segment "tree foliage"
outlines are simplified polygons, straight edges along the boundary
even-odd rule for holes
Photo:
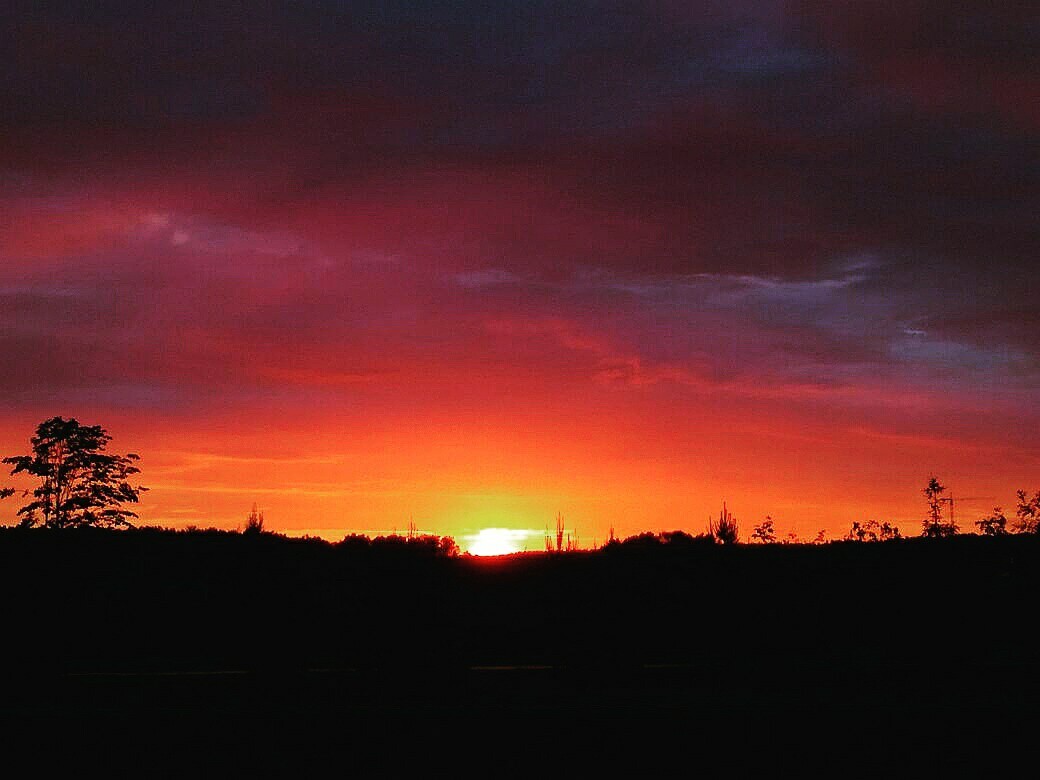
[[[889,541],[902,538],[900,529],[887,521],[882,523],[874,519],[865,522],[853,521],[850,530],[846,536],[846,540],[860,542],[868,542]]]
[[[1001,507],[994,507],[992,514],[979,520],[975,524],[981,535],[990,536],[1002,536],[1008,534],[1008,519]]]
[[[928,505],[926,517],[923,523],[922,535],[931,538],[942,538],[952,536],[959,530],[952,520],[945,520],[942,504],[945,500],[942,495],[946,491],[946,486],[942,485],[936,476],[932,475],[923,491]]]
[[[75,419],[65,419],[59,416],[41,422],[31,440],[31,454],[4,458],[2,462],[12,467],[11,475],[25,474],[39,480],[38,486],[22,495],[33,499],[18,510],[22,527],[44,526],[50,528],[64,528],[86,526],[113,527],[131,527],[130,518],[138,517],[135,513],[122,507],[123,503],[136,503],[144,487],[131,485],[129,479],[140,471],[135,464],[140,458],[135,454],[118,455],[105,452],[111,438],[102,426],[83,426]],[[8,496],[14,493],[10,488],[2,492]]]
[[[717,521],[709,518],[709,523],[708,534],[718,542],[725,544],[736,544],[739,540],[739,528],[736,520],[733,515],[729,512],[724,502]]]
[[[372,537],[362,534],[350,533],[335,545],[341,550],[359,554],[363,551],[383,551],[389,554],[395,551],[409,553],[413,555],[450,558],[460,556],[460,548],[453,537],[428,534],[417,534],[410,536],[395,534]]]
[[[257,504],[254,503],[251,511],[247,518],[246,525],[242,533],[251,534],[259,534],[264,532],[264,518],[263,513],[259,511]]]
[[[1016,494],[1018,502],[1016,509],[1016,521],[1015,525],[1017,533],[1040,533],[1040,490],[1031,497],[1023,490],[1018,490]]]
[[[776,543],[776,534],[774,526],[774,522],[771,516],[767,516],[763,522],[754,527],[751,536],[751,540],[761,543]]]

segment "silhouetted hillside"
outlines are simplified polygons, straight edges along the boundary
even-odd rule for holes
[[[299,540],[268,534],[205,532],[0,530],[0,585],[6,595],[3,665],[9,676],[197,671],[340,675],[342,701],[372,701],[388,695],[459,696],[459,680],[471,698],[491,695],[471,679],[493,667],[525,667],[493,694],[501,705],[540,689],[553,702],[564,690],[584,701],[600,697],[758,701],[911,701],[922,695],[1021,704],[1038,692],[1031,617],[1040,579],[1040,539],[1030,536],[906,540],[874,544],[718,546],[686,537],[673,544],[621,543],[596,552],[484,559],[444,556],[434,543]]]

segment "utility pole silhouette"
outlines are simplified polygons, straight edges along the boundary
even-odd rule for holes
[[[948,526],[956,529],[954,508],[955,506],[955,499],[952,490],[949,497],[939,499],[940,503],[949,503]],[[962,502],[986,501],[995,500],[993,497],[976,497],[973,496],[959,499]]]

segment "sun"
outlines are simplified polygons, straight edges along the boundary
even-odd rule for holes
[[[478,556],[488,556],[507,555],[519,551],[518,542],[518,533],[514,530],[503,528],[483,528],[474,536],[470,537],[468,548],[470,554]]]

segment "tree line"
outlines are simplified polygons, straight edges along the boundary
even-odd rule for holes
[[[137,503],[147,487],[132,483],[140,472],[137,453],[117,454],[106,452],[112,436],[100,425],[83,425],[74,418],[68,419],[58,416],[42,421],[31,438],[29,454],[4,457],[1,462],[11,467],[11,476],[23,474],[36,479],[36,486],[21,493],[28,500],[17,512],[20,527],[71,528],[81,527],[131,528],[138,515],[124,505]],[[1017,491],[1013,518],[1009,518],[1001,506],[974,523],[979,535],[1040,534],[1040,490],[1031,496],[1024,490]],[[953,500],[944,496],[947,488],[932,474],[922,490],[927,504],[921,535],[927,538],[946,538],[957,534],[960,529],[944,509]],[[899,528],[888,521],[854,521],[844,540],[859,542],[891,541],[904,538]],[[733,544],[739,541],[738,522],[724,505],[717,519],[710,518],[705,539],[714,543]],[[778,543],[774,520],[769,515],[750,533],[752,543]],[[451,538],[425,535],[417,539],[412,532],[402,541],[418,542],[451,554],[458,550]],[[246,523],[245,533],[264,533],[263,517],[254,505]],[[697,538],[677,531],[653,541],[659,543],[679,542]],[[653,534],[641,534],[625,540],[636,545],[648,545]],[[12,488],[0,488],[0,500],[19,492]],[[801,542],[793,533],[781,540],[790,543]],[[814,544],[826,541],[822,529],[813,540]],[[378,538],[389,544],[395,543],[396,535]],[[360,537],[353,536],[343,541],[358,545]]]

